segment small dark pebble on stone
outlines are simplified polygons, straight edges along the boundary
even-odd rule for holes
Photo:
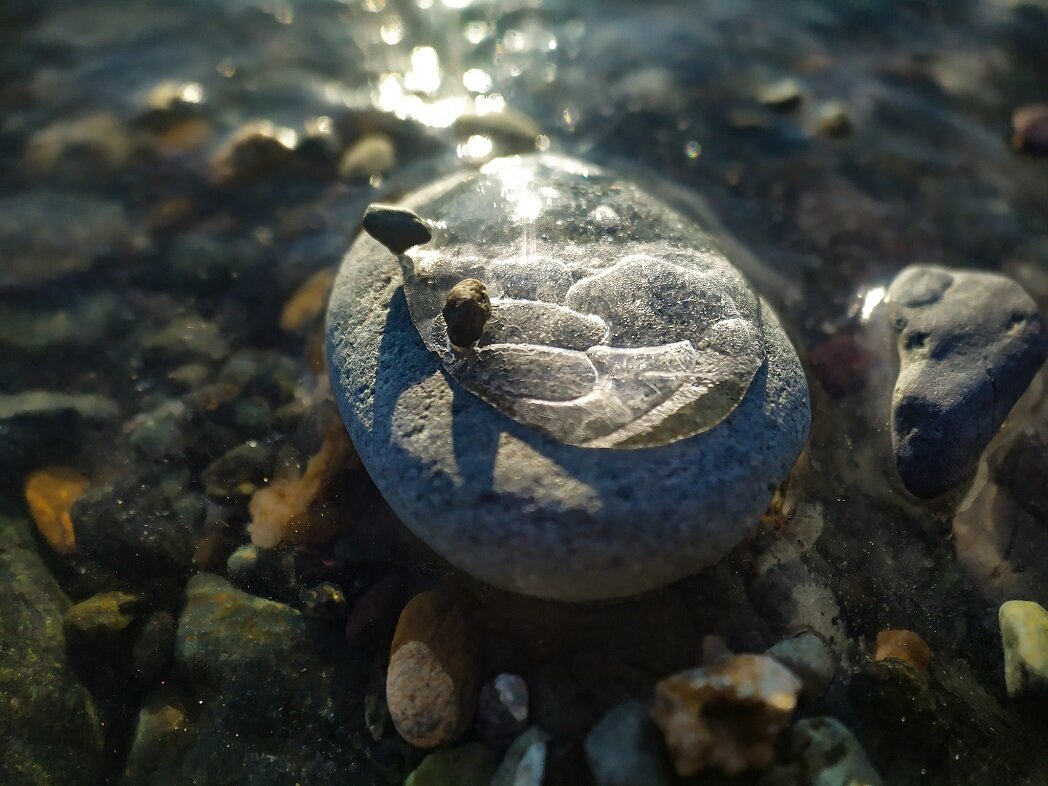
[[[366,210],[362,222],[363,229],[372,237],[384,245],[393,253],[399,255],[413,247],[427,243],[432,239],[431,231],[423,220],[412,211],[381,204],[370,204]]]
[[[449,292],[442,313],[446,323],[449,341],[456,347],[468,347],[477,342],[481,336],[485,325],[491,314],[491,305],[485,284],[477,279],[464,279],[456,284]]]

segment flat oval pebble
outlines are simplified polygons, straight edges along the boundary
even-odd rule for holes
[[[449,176],[410,195],[399,206],[426,220],[434,238],[396,256],[365,234],[352,247],[337,278],[328,312],[328,355],[335,395],[360,456],[390,504],[413,531],[448,560],[485,581],[526,594],[572,601],[624,596],[656,587],[710,565],[724,556],[751,528],[804,445],[810,418],[807,384],[795,352],[774,316],[704,229],[609,170],[566,157],[544,154],[494,160],[482,168]],[[485,282],[493,310],[479,342],[465,349],[450,346],[441,314],[449,289],[469,277]]]

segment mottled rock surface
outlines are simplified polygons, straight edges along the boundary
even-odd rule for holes
[[[630,701],[613,708],[591,730],[585,739],[585,750],[589,767],[597,786],[665,786],[671,783],[670,770],[658,729],[653,725],[648,708],[642,702]]]
[[[185,733],[179,737],[183,752],[161,768],[151,770],[133,782],[169,786],[242,782],[245,773],[251,773],[251,783],[264,785],[298,783],[331,785],[344,783],[347,772],[357,772],[366,784],[373,778],[367,752],[346,743],[352,735],[363,732],[363,708],[358,694],[363,668],[325,623],[314,623],[290,606],[246,594],[216,575],[200,574],[190,579],[176,637],[174,662],[181,684],[192,689],[186,705]],[[133,749],[130,761],[142,761]],[[158,710],[174,719],[177,712]]]
[[[386,685],[386,697],[391,717],[399,734],[412,745],[423,748],[432,748],[455,740],[466,730],[475,713],[478,687],[477,672],[477,640],[471,622],[456,600],[443,591],[433,590],[416,595],[402,611],[391,646]]]
[[[72,672],[67,659],[62,617],[70,603],[38,556],[27,523],[0,515],[0,782],[7,784],[33,784],[37,786],[94,786],[102,781],[103,751],[102,733],[91,697]]]
[[[409,313],[396,260],[367,237],[371,250],[351,252],[336,281],[328,315],[328,358],[335,396],[362,461],[392,507],[412,531],[453,564],[492,584],[526,594],[565,600],[586,600],[635,594],[698,571],[723,557],[751,528],[804,443],[809,423],[808,388],[794,350],[772,313],[754,298],[738,274],[726,286],[736,293],[749,319],[759,321],[764,355],[735,409],[718,398],[722,421],[700,435],[656,447],[625,450],[579,449],[515,421],[468,391],[444,371],[439,357],[427,349]],[[584,257],[588,242],[599,242],[607,215],[581,216],[572,237],[556,237],[549,251]],[[551,269],[542,281],[518,281],[521,293],[534,291],[537,285],[563,287]],[[620,254],[640,249],[625,230],[616,236]],[[438,315],[448,288],[462,275],[444,286],[425,307]],[[483,224],[475,217],[457,232],[476,232],[478,247],[483,244]],[[545,371],[532,381],[542,386]]]
[[[1044,322],[1033,300],[1018,284],[999,274],[957,270],[934,266],[911,266],[897,276],[887,291],[887,318],[897,334],[900,369],[891,404],[891,431],[897,466],[905,487],[919,497],[933,497],[948,491],[969,475],[978,458],[1042,364],[1048,351]]]
[[[869,761],[862,747],[848,728],[834,718],[826,717],[815,717],[801,720],[792,726],[787,735],[787,763],[776,765],[761,777],[759,786],[881,786],[882,780]]]
[[[788,724],[796,705],[801,683],[790,671],[773,658],[759,655],[735,655],[712,666],[685,671],[666,678],[656,685],[652,717],[662,730],[676,772],[684,777],[715,767],[730,776],[751,768],[760,769],[771,764],[775,735]]]

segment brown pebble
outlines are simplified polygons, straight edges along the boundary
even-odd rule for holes
[[[1036,155],[1048,155],[1048,104],[1032,104],[1015,109],[1012,119],[1013,130],[1012,145],[1016,151]]]
[[[89,481],[74,469],[63,467],[51,467],[34,471],[25,480],[24,493],[28,507],[39,532],[51,548],[59,554],[71,554],[76,551],[74,526],[70,513],[71,508],[87,487]]]
[[[442,313],[446,323],[449,341],[456,347],[467,347],[476,343],[482,335],[484,327],[491,314],[491,305],[485,284],[477,279],[464,279],[456,284],[448,293]]]
[[[454,741],[462,735],[471,723],[476,708],[478,687],[477,670],[478,647],[472,623],[459,603],[447,591],[431,590],[415,596],[402,611],[391,647],[386,684],[386,696],[390,714],[397,732],[409,743],[420,748],[431,748]]]
[[[877,635],[875,647],[874,660],[879,662],[889,659],[901,660],[922,671],[927,670],[933,658],[932,651],[926,642],[917,634],[909,630],[895,629],[881,630]]]
[[[775,737],[788,723],[796,706],[802,683],[795,675],[770,656],[743,654],[729,657],[713,666],[684,671],[662,680],[656,686],[652,718],[662,731],[676,772],[683,778],[711,768],[716,768],[731,776],[752,768],[765,768],[772,760]]]

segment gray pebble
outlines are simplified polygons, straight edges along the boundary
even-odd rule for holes
[[[969,476],[982,452],[1043,363],[1048,351],[1044,322],[1033,300],[1018,284],[1001,275],[928,266],[910,266],[896,277],[887,292],[887,318],[897,334],[900,369],[891,404],[891,428],[897,468],[905,486],[915,495],[928,498],[943,494]]]
[[[630,701],[613,708],[596,724],[586,737],[585,746],[587,760],[597,786],[663,786],[672,783],[661,735],[651,720],[648,708],[639,701]]]

